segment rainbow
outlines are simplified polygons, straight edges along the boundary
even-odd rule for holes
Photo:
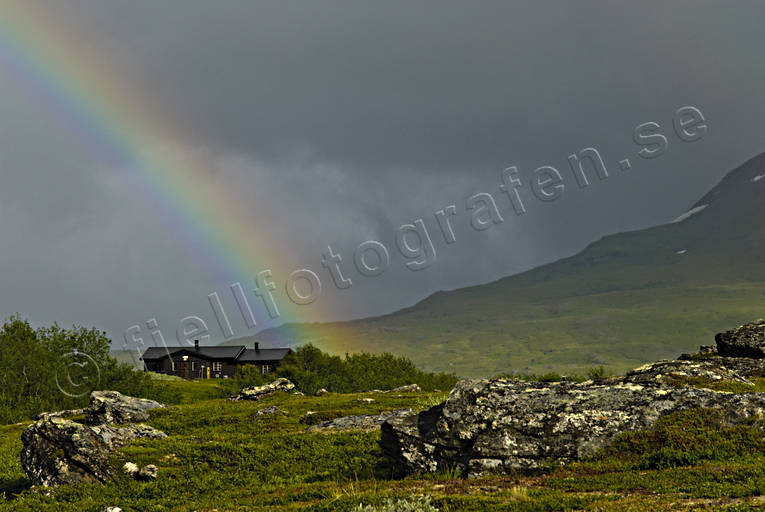
[[[84,36],[55,21],[49,12],[24,0],[4,0],[0,17],[0,70],[17,81],[34,100],[47,108],[64,129],[76,134],[88,149],[107,159],[122,172],[136,173],[142,193],[162,215],[167,227],[189,246],[191,254],[204,259],[205,269],[221,279],[246,279],[248,284],[259,270],[270,268],[278,285],[293,269],[282,268],[283,255],[288,243],[269,230],[269,225],[278,226],[275,220],[268,218],[267,208],[261,208],[258,225],[253,225],[251,211],[244,208],[247,199],[214,179],[214,170],[204,163],[205,159],[190,158],[184,149],[191,146],[180,127],[157,114],[161,109],[152,108],[150,94],[137,88],[116,69],[112,69],[108,60],[84,40]],[[292,303],[279,297],[280,321],[296,322],[307,313]],[[318,313],[330,313],[321,296],[311,307]],[[260,328],[264,316],[256,314]]]

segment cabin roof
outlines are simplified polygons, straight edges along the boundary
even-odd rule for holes
[[[196,349],[192,347],[151,347],[146,350],[141,358],[144,360],[152,359],[153,360],[160,359],[169,355],[172,356],[182,352],[208,359],[235,359],[245,350],[245,346],[214,346],[210,347],[200,347]]]
[[[270,349],[261,349],[257,350],[253,349],[245,349],[242,354],[238,357],[238,361],[245,362],[272,361],[277,361],[283,359],[287,354],[291,352],[291,349],[287,348],[274,348]]]
[[[292,350],[288,348],[252,349],[247,349],[243,346],[221,346],[199,347],[198,349],[191,347],[149,347],[142,356],[141,360],[157,360],[169,356],[173,356],[182,352],[197,356],[206,359],[222,359],[235,360],[239,362],[277,361],[282,359]]]

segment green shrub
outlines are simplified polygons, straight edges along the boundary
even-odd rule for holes
[[[730,426],[725,424],[719,411],[712,409],[692,409],[668,414],[660,418],[651,430],[623,433],[617,436],[608,451],[609,455],[625,460],[631,460],[637,469],[661,469],[695,465],[705,461],[729,461],[748,456],[765,454],[765,445],[759,420],[753,420],[751,424]]]
[[[134,396],[150,398],[171,403],[176,401],[178,395],[162,383],[153,381],[149,375],[135,370],[129,365],[119,363],[109,355],[111,342],[102,331],[75,326],[67,330],[55,325],[33,329],[27,320],[14,316],[4,322],[0,331],[0,366],[3,370],[0,382],[0,424],[13,423],[45,411],[80,408],[88,403],[90,392],[96,389],[110,389]]]
[[[605,368],[601,364],[601,366],[592,368],[588,371],[586,375],[588,380],[598,380],[602,379],[606,377],[606,373]]]
[[[454,374],[424,372],[416,367],[412,361],[404,357],[398,357],[388,353],[378,355],[366,353],[347,355],[343,358],[328,354],[310,344],[298,348],[294,353],[287,356],[272,377],[285,377],[292,381],[302,392],[311,394],[322,388],[335,392],[350,392],[377,389],[390,389],[416,382],[424,391],[439,390],[450,390],[458,380]]]

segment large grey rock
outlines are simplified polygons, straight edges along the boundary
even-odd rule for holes
[[[164,405],[153,400],[131,397],[115,391],[92,391],[89,406],[85,409],[86,417],[86,423],[93,425],[106,424],[118,424],[140,422],[146,421],[149,417],[148,411],[153,409],[166,407]]]
[[[25,429],[22,435],[21,465],[28,478],[38,485],[53,486],[68,484],[105,482],[113,477],[112,470],[108,463],[109,455],[116,449],[133,440],[140,439],[160,439],[166,437],[164,433],[146,425],[129,424],[118,427],[106,424],[102,425],[86,425],[53,415],[43,417]]]
[[[717,348],[717,352],[720,356],[739,357],[756,358],[760,359],[765,358],[765,320],[759,319],[754,322],[746,324],[732,330],[717,334],[715,338]]]
[[[617,433],[648,428],[664,413],[692,408],[718,408],[732,425],[765,412],[765,393],[737,394],[723,393],[689,387],[674,388],[654,383],[641,384],[612,378],[603,383],[586,382],[577,384],[565,382],[552,383],[526,382],[512,379],[466,380],[460,381],[445,402],[426,411],[383,423],[381,443],[383,450],[405,472],[428,472],[456,468],[465,475],[472,476],[491,471],[526,470],[546,467],[551,460],[561,464],[590,455],[607,446]]]
[[[231,397],[229,399],[234,401],[241,400],[258,400],[266,396],[279,391],[289,392],[295,388],[294,384],[285,378],[280,378],[261,386],[250,387],[242,389],[238,394]]]

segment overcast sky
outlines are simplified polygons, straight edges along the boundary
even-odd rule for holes
[[[603,235],[668,222],[686,210],[731,169],[765,149],[765,70],[762,2],[614,2],[288,1],[69,1],[41,3],[49,19],[107,62],[109,72],[173,129],[164,132],[185,158],[214,171],[215,180],[249,216],[254,229],[241,237],[274,236],[256,241],[280,256],[274,267],[312,270],[322,279],[322,295],[312,304],[297,308],[300,320],[332,320],[386,313],[410,305],[435,291],[490,281],[572,254]],[[196,314],[209,324],[213,342],[223,339],[208,303],[208,293],[218,292],[238,337],[276,323],[252,292],[254,275],[272,265],[262,259],[245,275],[194,255],[193,230],[172,230],[183,216],[143,197],[146,187],[137,162],[110,160],[77,137],[81,130],[26,87],[23,78],[0,58],[0,311],[5,317],[17,312],[37,323],[98,325],[121,343],[124,329],[155,317],[171,342],[180,318]],[[436,261],[423,270],[411,271],[396,245],[396,228],[422,218],[436,251]],[[611,177],[579,189],[566,159],[586,146],[599,149]],[[390,268],[380,276],[362,276],[352,264],[355,247],[366,240],[378,240],[390,250]],[[697,142],[682,142],[671,128],[677,108],[691,105],[703,113],[709,131]],[[632,135],[635,126],[650,121],[658,123],[669,144],[660,158],[641,159]],[[556,201],[538,201],[530,187],[533,171],[546,164],[560,171],[566,189]],[[474,230],[465,201],[479,192],[491,193],[504,222]],[[518,216],[499,186],[502,170],[517,165],[526,215]],[[328,244],[340,254],[351,288],[338,290],[320,260]],[[241,281],[257,320],[256,329],[244,325],[228,286]],[[452,221],[456,242],[447,244],[433,213],[455,204]],[[276,300],[285,303],[285,275],[274,275]],[[628,157],[634,166],[623,173],[617,163]]]

